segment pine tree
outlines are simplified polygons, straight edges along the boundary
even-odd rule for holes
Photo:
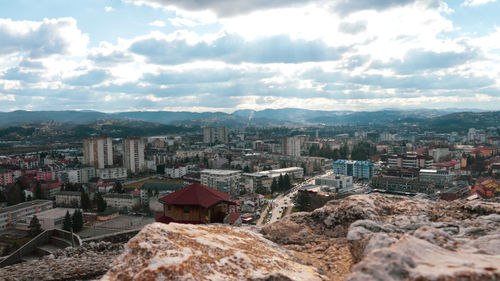
[[[106,210],[107,206],[107,205],[106,201],[105,201],[100,193],[96,193],[96,199],[97,210],[98,212],[102,212]]]
[[[299,211],[308,211],[310,204],[310,197],[308,193],[306,192],[298,192],[298,193],[295,198],[295,200],[296,206]]]
[[[272,193],[277,192],[279,187],[277,182],[275,177],[274,179],[273,177],[273,180],[271,186],[271,191]]]
[[[34,193],[34,199],[42,199],[43,195],[41,186],[40,182],[37,182],[36,186],[35,184]]]
[[[76,232],[80,231],[83,227],[83,217],[81,211],[77,209],[73,214],[72,219],[72,221],[73,231]]]
[[[63,223],[63,230],[70,231],[72,227],[72,219],[70,213],[69,215],[69,211],[68,210],[64,218]]]
[[[278,182],[278,189],[279,191],[283,191],[285,188],[284,183],[284,179],[282,174],[280,174]]]
[[[28,231],[30,235],[30,236],[34,237],[36,236],[42,232],[41,227],[41,225],[36,215],[31,219],[28,229],[29,229]]]
[[[284,179],[284,190],[288,190],[291,189],[292,186],[290,178],[288,174],[285,174]]]
[[[91,209],[91,203],[90,199],[88,195],[85,191],[82,191],[81,194],[81,200],[80,204],[82,209],[86,211],[87,211]]]
[[[24,192],[21,187],[21,183],[18,181],[10,188],[7,194],[7,202],[9,206],[18,204],[24,202]]]
[[[265,195],[267,192],[266,188],[261,184],[258,184],[256,189],[255,190],[256,193],[260,194]]]

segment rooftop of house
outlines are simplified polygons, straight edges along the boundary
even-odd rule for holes
[[[231,195],[215,189],[210,188],[206,186],[196,183],[194,183],[179,190],[165,196],[159,199],[159,201],[166,204],[179,205],[198,205],[207,208],[211,207],[221,202],[229,203],[230,204],[235,204],[228,199],[232,196]]]

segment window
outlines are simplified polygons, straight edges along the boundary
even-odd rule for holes
[[[168,211],[171,211],[171,205],[167,205],[168,209]]]
[[[184,213],[189,213],[190,211],[190,206],[186,206],[188,205],[184,206]]]

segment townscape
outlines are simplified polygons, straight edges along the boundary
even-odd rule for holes
[[[202,281],[500,281],[500,16],[500,0],[134,0],[0,1],[0,281],[148,281],[155,280]]]
[[[297,211],[311,211],[324,205],[327,201],[355,194],[379,193],[437,200],[465,199],[469,200],[493,198],[500,195],[500,181],[499,128],[469,129],[458,132],[444,133],[431,131],[404,133],[385,128],[358,129],[354,127],[297,127],[284,130],[217,127],[206,126],[193,133],[115,138],[104,136],[92,136],[75,143],[58,144],[52,149],[36,150],[39,144],[33,145],[33,151],[0,156],[1,215],[0,219],[2,256],[6,257],[43,231],[56,228],[72,232],[85,239],[140,228],[152,222],[209,223],[223,223],[236,226],[247,225],[265,226]],[[23,144],[23,149],[30,148],[28,144]]]

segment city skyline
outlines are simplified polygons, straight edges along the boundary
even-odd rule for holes
[[[109,112],[148,110],[232,112],[239,109],[296,108],[327,110],[371,111],[389,108],[407,109],[422,108],[473,108],[498,111],[500,103],[500,51],[496,44],[500,38],[499,2],[490,0],[443,1],[431,0],[379,1],[331,1],[315,0],[273,1],[115,0],[111,1],[3,1],[0,13],[0,111],[27,110],[90,110]]]

